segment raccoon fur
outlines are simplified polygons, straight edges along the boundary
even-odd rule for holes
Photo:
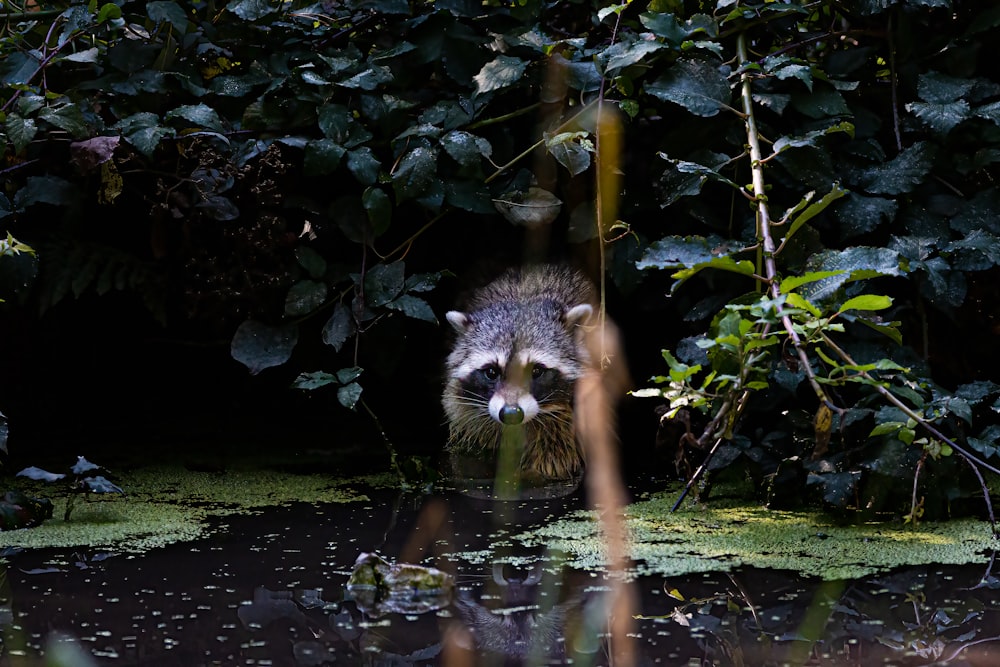
[[[572,407],[575,384],[591,363],[583,342],[583,329],[594,313],[594,292],[592,284],[580,273],[564,266],[546,265],[509,271],[472,295],[466,310],[448,312],[446,317],[458,334],[446,364],[447,379],[442,401],[449,425],[449,452],[465,456],[480,457],[495,456],[505,429],[522,427],[524,446],[521,459],[521,472],[529,478],[544,480],[573,478],[582,472],[584,461],[574,430]]]

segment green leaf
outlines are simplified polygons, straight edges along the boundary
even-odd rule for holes
[[[335,307],[333,313],[324,325],[322,331],[322,339],[324,343],[333,347],[335,351],[339,351],[348,338],[356,333],[356,326],[349,310],[343,303],[338,302]]]
[[[360,384],[355,383],[351,383],[339,388],[337,392],[338,400],[342,406],[353,410],[360,399],[363,390]]]
[[[25,185],[16,191],[13,202],[15,210],[22,211],[33,204],[40,203],[56,206],[66,206],[72,204],[77,194],[77,188],[70,181],[54,176],[30,176],[25,180]]]
[[[438,321],[430,305],[424,300],[410,294],[402,294],[385,305],[389,308],[398,311],[409,317],[437,324]]]
[[[347,155],[347,165],[349,170],[360,184],[368,186],[375,183],[379,174],[380,163],[369,147],[365,146],[349,151]]]
[[[478,168],[481,164],[482,158],[492,155],[492,148],[487,140],[467,132],[454,130],[441,137],[440,142],[446,153],[463,167],[470,168]]]
[[[253,375],[266,368],[283,364],[289,359],[298,339],[298,327],[294,324],[288,324],[278,327],[267,325],[255,320],[247,320],[239,326],[231,342],[231,354],[233,358],[246,366]]]
[[[380,188],[372,186],[367,188],[362,195],[362,204],[368,216],[374,236],[379,236],[389,227],[393,209],[392,203],[386,193]]]
[[[473,77],[476,84],[475,94],[480,94],[504,88],[517,83],[523,75],[527,67],[528,62],[515,57],[500,55],[495,59],[483,66],[479,73]]]
[[[339,383],[335,375],[321,371],[307,372],[299,374],[293,382],[292,387],[297,389],[308,390],[314,390],[330,384]]]
[[[951,102],[939,103],[912,102],[905,105],[906,110],[912,113],[936,133],[945,134],[962,122],[972,116],[971,107],[965,99]]]
[[[171,24],[178,35],[182,35],[187,31],[188,19],[184,9],[175,2],[171,0],[157,0],[145,3],[146,12],[151,21],[155,24],[166,21]]]
[[[374,90],[379,86],[385,83],[392,81],[394,77],[391,70],[386,66],[371,64],[369,68],[337,83],[342,87],[370,91]]]
[[[402,260],[388,264],[379,264],[371,268],[364,277],[364,285],[366,305],[373,307],[386,305],[397,297],[402,292],[404,285],[404,265]]]
[[[845,273],[845,271],[839,270],[834,271],[825,271],[811,272],[798,276],[791,276],[783,279],[779,286],[781,293],[788,295],[800,286],[806,284]]]
[[[946,103],[958,101],[966,97],[972,90],[975,85],[975,81],[971,79],[953,77],[934,70],[925,74],[921,74],[918,79],[917,92],[921,100],[930,103]]]
[[[898,203],[895,199],[879,197],[873,197],[853,192],[849,192],[842,202],[835,208],[834,213],[838,221],[838,226],[842,240],[873,231],[882,223],[894,221],[898,208]]]
[[[647,56],[664,48],[664,44],[657,41],[642,38],[634,39],[627,38],[616,42],[599,54],[598,59],[606,61],[605,70],[609,75],[613,75],[619,70],[640,62]]]
[[[316,251],[311,247],[300,245],[295,248],[295,257],[298,262],[309,274],[311,278],[319,280],[325,275],[327,268],[326,260]]]
[[[891,306],[893,301],[891,297],[880,295],[860,295],[847,300],[839,307],[838,312],[842,313],[850,310],[871,311],[883,310]]]
[[[400,160],[393,174],[393,186],[397,202],[401,202],[415,198],[427,191],[437,179],[437,157],[435,151],[419,146],[404,155]]]
[[[20,153],[29,145],[36,135],[38,130],[35,120],[30,118],[23,118],[17,114],[12,113],[7,115],[5,123],[5,133],[13,145],[15,153]]]
[[[774,154],[793,148],[816,145],[819,139],[830,134],[843,132],[852,138],[854,137],[854,124],[845,121],[824,129],[812,131],[800,136],[792,137],[781,137],[774,142],[772,149]]]
[[[817,201],[810,203],[814,192],[808,193],[787,215],[801,209],[804,204],[809,204],[800,213],[791,220],[787,234],[783,240],[783,242],[789,239],[807,222],[827,208],[830,204],[848,193],[848,191],[842,188],[838,183],[834,183],[830,191]]]
[[[822,313],[817,307],[797,293],[791,292],[786,294],[786,303],[792,307],[804,310],[815,317],[820,317]]]
[[[967,234],[965,238],[949,243],[943,250],[947,253],[955,253],[955,258],[952,263],[955,268],[967,271],[979,271],[988,269],[1000,263],[1000,237],[980,229],[976,229]]]
[[[222,132],[224,128],[222,121],[215,109],[203,103],[195,105],[187,105],[176,108],[166,114],[165,118],[169,119],[174,118],[180,118],[188,121],[194,125],[212,130],[218,132]]]
[[[697,34],[702,34],[711,39],[718,37],[719,31],[718,24],[712,17],[705,14],[695,14],[682,24],[673,12],[648,12],[640,15],[640,20],[643,26],[657,36],[665,39],[668,44],[675,48],[680,48],[682,44]]]
[[[819,119],[850,116],[851,112],[839,91],[828,85],[820,85],[810,92],[794,93],[791,99],[792,106],[801,113],[810,118]]]
[[[804,297],[815,303],[831,296],[847,282],[880,276],[903,276],[898,252],[890,249],[859,246],[847,248],[843,251],[829,250],[818,253],[808,260],[808,271],[837,271],[842,273],[812,283],[800,291]]]
[[[305,147],[303,162],[304,171],[308,175],[328,175],[334,172],[347,150],[330,138],[323,138],[309,141]]]
[[[852,319],[889,338],[898,345],[902,345],[902,335],[898,328],[900,322],[893,322],[889,324],[874,321],[855,315]]]
[[[728,81],[718,66],[704,60],[696,59],[680,59],[668,71],[654,82],[646,86],[646,92],[658,99],[678,104],[697,116],[708,117],[715,115],[730,102],[730,89]]]
[[[78,105],[68,103],[55,107],[47,107],[40,109],[37,117],[67,132],[75,139],[89,138],[92,133]]]
[[[550,154],[574,176],[584,172],[589,168],[591,161],[591,152],[595,150],[587,132],[566,132],[552,136],[546,135],[546,147]]]
[[[273,2],[269,0],[233,0],[226,5],[227,10],[234,13],[242,19],[248,21],[252,22],[278,11],[278,6]]]
[[[327,296],[327,286],[323,283],[311,280],[303,280],[293,284],[286,295],[284,311],[287,316],[296,317],[309,314],[323,305]]]
[[[897,157],[885,163],[868,168],[857,174],[856,179],[859,185],[869,193],[896,195],[910,192],[923,182],[932,167],[936,151],[929,142],[918,142],[900,152]]]

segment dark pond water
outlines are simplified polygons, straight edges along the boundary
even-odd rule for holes
[[[58,651],[53,632],[68,636],[83,651],[62,664],[83,665],[81,654],[97,665],[189,666],[206,665],[401,665],[546,664],[609,665],[604,629],[604,580],[597,574],[561,568],[555,557],[535,552],[520,555],[512,544],[503,566],[442,555],[483,550],[499,521],[529,525],[583,504],[579,493],[561,500],[495,504],[455,494],[432,497],[374,492],[370,502],[319,506],[300,504],[245,517],[227,517],[211,538],[134,555],[68,550],[25,551],[9,558],[0,594],[1,666],[39,665]],[[912,568],[856,581],[822,582],[781,572],[750,569],[677,578],[645,577],[634,582],[638,609],[632,639],[642,665],[1000,665],[1000,593],[985,561],[978,566]],[[367,613],[345,595],[345,585],[358,553],[375,550],[390,559],[434,565],[454,574],[458,587],[452,604],[430,611]],[[541,557],[541,566],[518,560],[518,555]],[[486,652],[464,650],[473,638]],[[819,640],[807,640],[814,627]]]

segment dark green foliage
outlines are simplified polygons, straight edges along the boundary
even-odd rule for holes
[[[135,293],[161,323],[190,318],[232,337],[231,354],[253,372],[295,361],[296,350],[320,340],[335,372],[303,372],[294,386],[335,390],[341,405],[360,404],[359,374],[398,356],[403,333],[438,322],[433,290],[448,271],[492,255],[501,242],[482,233],[505,220],[527,226],[550,223],[596,254],[594,239],[602,235],[613,284],[660,310],[655,345],[675,347],[657,390],[701,429],[718,417],[735,387],[755,395],[712,431],[726,442],[728,468],[747,471],[759,494],[781,504],[804,494],[838,509],[910,510],[914,474],[929,510],[946,512],[980,487],[936,436],[927,439],[876,392],[885,388],[994,466],[999,462],[989,442],[994,395],[959,397],[1000,369],[986,352],[995,344],[996,280],[999,262],[1000,85],[989,49],[1000,29],[996,8],[944,0],[820,2],[654,2],[611,6],[598,2],[410,2],[391,0],[307,4],[242,0],[214,3],[169,1],[47,5],[46,11],[8,17],[0,43],[0,120],[5,154],[0,219],[6,230],[41,250],[39,278],[17,295],[45,311],[71,296]],[[597,101],[622,112],[624,161],[601,165]],[[598,170],[623,172],[620,205],[597,231],[592,186]],[[652,319],[625,306],[621,323],[647,332]],[[770,210],[774,249],[762,244],[761,205]],[[761,142],[759,160],[747,157],[750,133]]]
[[[53,473],[34,466],[26,468],[18,472],[17,476],[48,483],[60,483],[67,498],[67,502],[63,517],[65,521],[69,521],[77,497],[81,494],[118,494],[125,495],[123,489],[106,477],[107,471],[102,467],[92,463],[80,455],[77,461],[70,469],[68,473]],[[51,517],[52,513],[51,502],[45,499],[37,502],[44,503],[43,507],[47,507],[47,515],[42,517],[38,522],[42,519]]]

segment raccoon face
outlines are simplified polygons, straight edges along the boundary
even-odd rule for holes
[[[515,425],[531,421],[539,414],[545,412],[546,403],[568,402],[573,384],[557,370],[542,363],[530,361],[530,355],[521,353],[508,360],[496,359],[481,365],[459,381],[463,394],[479,403],[486,409],[493,420],[505,425]]]

